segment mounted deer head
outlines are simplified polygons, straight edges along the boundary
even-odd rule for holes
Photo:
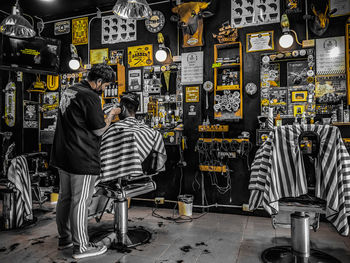
[[[183,32],[183,47],[203,46],[204,45],[202,37],[203,33],[203,18],[211,17],[213,13],[209,11],[204,11],[210,4],[210,2],[185,2],[187,3],[182,3],[172,8],[172,12],[178,15],[171,16],[171,21],[176,22],[182,28]]]
[[[314,5],[312,5],[312,10],[314,14],[314,20],[312,24],[310,25],[310,29],[314,34],[318,36],[322,36],[326,31],[328,29],[329,23],[329,19],[330,15],[336,12],[337,10],[338,9],[334,9],[329,12],[328,13],[329,7],[328,3],[324,12],[319,12],[316,10]]]

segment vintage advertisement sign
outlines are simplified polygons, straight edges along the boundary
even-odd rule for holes
[[[54,25],[54,35],[60,35],[70,33],[70,22],[71,21],[68,20],[64,21],[56,22]]]
[[[202,84],[203,82],[203,50],[198,52],[182,53],[182,57],[181,84],[183,85]]]
[[[109,53],[108,48],[103,48],[105,49],[91,49],[90,52],[90,64],[95,64],[104,63],[108,58]]]
[[[148,45],[145,45],[128,47],[128,66],[131,67],[138,67],[149,66],[153,65],[153,48],[152,44]]]
[[[317,75],[328,75],[341,74],[345,74],[345,37],[329,37],[331,38],[316,39],[316,65]]]
[[[83,17],[85,18],[81,18],[73,19],[72,22],[72,44],[77,45],[83,45],[88,43],[88,17]]]
[[[186,102],[199,102],[199,86],[188,86],[190,87],[186,87]]]

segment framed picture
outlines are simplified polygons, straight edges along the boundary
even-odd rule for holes
[[[291,101],[294,102],[305,102],[307,101],[307,97],[308,93],[307,91],[292,91],[292,96]]]
[[[274,40],[273,35],[274,37],[274,31],[265,31],[267,32],[250,33],[246,34],[246,52],[255,52],[269,50],[274,50]]]
[[[256,142],[257,146],[259,146],[263,144],[268,138],[270,133],[273,130],[269,129],[260,129],[256,130]]]
[[[297,86],[308,85],[307,77],[309,76],[307,74],[308,70],[308,61],[303,61],[287,62],[287,86]]]
[[[144,113],[144,109],[143,96],[142,92],[136,92],[134,93],[138,96],[139,106],[137,110],[136,114],[142,114]]]
[[[23,128],[38,128],[39,126],[38,120],[39,118],[39,107],[38,102],[24,100],[23,103]]]
[[[302,115],[305,110],[305,105],[294,105],[293,108],[293,116],[295,117],[301,115]]]
[[[123,65],[124,63],[124,50],[110,50],[109,56],[110,62],[111,64],[115,64],[119,63]]]
[[[108,48],[103,48],[105,49],[91,49],[90,52],[90,64],[97,64],[102,63],[107,59],[108,61],[108,57],[109,53]]]
[[[141,81],[141,69],[136,69],[132,70],[129,70],[128,73],[128,91],[140,91],[142,90]]]

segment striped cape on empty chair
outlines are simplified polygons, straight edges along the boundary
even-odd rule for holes
[[[20,227],[24,224],[24,219],[29,220],[33,220],[32,204],[31,180],[28,167],[26,158],[22,156],[18,156],[12,160],[8,170],[8,180],[14,185],[15,191],[15,213],[16,217],[15,222],[15,227]]]
[[[300,134],[305,131],[311,131],[315,132],[319,135],[320,141],[319,153],[316,159],[316,178],[315,193],[316,197],[326,201],[326,218],[333,224],[340,234],[345,235],[349,235],[349,227],[347,218],[350,214],[350,158],[345,146],[338,128],[334,126],[324,125],[286,125],[288,126],[275,127],[268,138],[258,150],[253,161],[249,186],[250,194],[249,207],[252,211],[262,205],[269,214],[277,214],[279,210],[278,200],[282,198],[287,197],[297,197],[301,195],[307,194],[307,184],[306,173],[303,162],[298,140]]]

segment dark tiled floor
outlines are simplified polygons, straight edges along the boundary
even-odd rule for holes
[[[115,263],[119,262],[144,263],[207,263],[252,263],[261,262],[260,254],[264,249],[276,245],[284,245],[289,243],[290,229],[273,229],[269,218],[210,213],[189,223],[177,224],[173,222],[153,217],[151,208],[139,207],[132,207],[129,211],[129,226],[143,226],[152,232],[152,238],[150,243],[124,253],[120,253],[115,250],[110,250],[104,255],[88,259],[80,260],[78,262],[110,262]],[[0,262],[23,262],[28,263],[37,262],[44,263],[48,262],[63,263],[76,262],[71,256],[72,250],[57,251],[57,237],[54,211],[40,214],[37,225],[25,229],[0,232]],[[338,258],[344,263],[350,262],[350,238],[340,236],[328,223],[322,223],[318,232],[311,232],[311,247],[324,251]],[[90,222],[90,233],[112,225],[113,215],[107,214],[99,224],[93,218]],[[164,216],[172,216],[172,210],[161,209],[157,212]]]

